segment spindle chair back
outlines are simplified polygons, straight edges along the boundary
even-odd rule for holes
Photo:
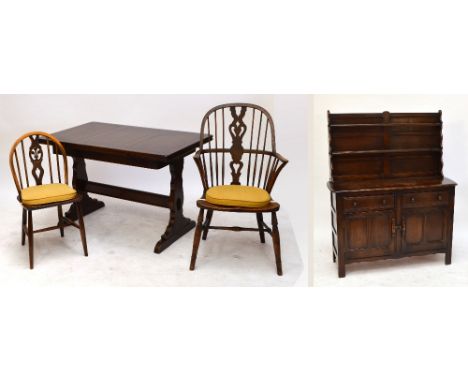
[[[229,184],[250,186],[262,188],[270,192],[274,185],[276,172],[282,161],[276,155],[275,131],[273,119],[267,110],[257,105],[242,103],[233,103],[217,106],[207,112],[202,121],[199,152],[203,169],[202,181],[205,190],[211,187]],[[214,138],[204,145],[203,139],[206,135],[210,135]]]
[[[34,185],[43,185],[48,179],[50,184],[57,183],[68,184],[68,173],[67,156],[64,148],[60,142],[50,134],[42,132],[34,131],[23,135],[16,140],[11,149],[9,160],[10,168],[20,198],[21,196],[21,190]],[[43,166],[44,157],[46,157],[45,164],[45,169]]]

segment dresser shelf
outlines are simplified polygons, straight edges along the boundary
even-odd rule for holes
[[[379,127],[391,127],[400,126],[411,127],[411,126],[415,127],[419,126],[426,127],[437,126],[441,126],[442,124],[437,122],[435,123],[420,123],[422,122],[414,123],[403,123],[398,123],[362,123],[340,124],[333,124],[329,125],[331,128],[336,127],[364,127],[368,126]]]
[[[436,152],[442,152],[442,148],[421,148],[419,149],[394,149],[372,150],[350,151],[343,151],[331,152],[330,155],[340,156],[351,155],[368,155],[389,154],[412,153]]]

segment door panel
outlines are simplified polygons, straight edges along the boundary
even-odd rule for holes
[[[345,256],[348,258],[362,258],[383,256],[390,255],[395,251],[395,237],[392,233],[392,229],[394,218],[394,211],[390,210],[388,211],[380,211],[364,212],[345,215],[344,219],[345,239]]]
[[[368,247],[368,220],[366,216],[362,217],[349,219],[347,226],[347,244],[350,249],[355,250],[364,249]]]
[[[428,243],[445,243],[446,215],[444,210],[436,210],[426,216],[426,223],[425,230],[426,236]]]
[[[447,246],[448,228],[448,212],[446,208],[420,208],[418,209],[407,209],[403,210],[402,219],[403,231],[402,246],[404,251],[412,252],[442,249]]]
[[[416,245],[422,243],[424,239],[424,228],[425,216],[422,212],[421,214],[415,212],[415,213],[411,214],[406,217],[406,231],[405,238],[407,243],[411,245]]]
[[[392,237],[392,221],[390,216],[385,214],[376,215],[372,218],[370,226],[371,231],[370,234],[370,240],[373,245],[378,248],[385,248],[391,245]]]

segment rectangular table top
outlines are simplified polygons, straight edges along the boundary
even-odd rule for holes
[[[65,147],[67,151],[80,152],[92,152],[104,154],[108,154],[143,157],[147,159],[166,162],[178,157],[182,157],[194,152],[199,145],[200,139],[200,135],[196,133],[172,130],[139,127],[116,124],[97,122],[90,122],[84,124],[54,133],[53,134]],[[206,135],[203,142],[207,142],[212,138]]]

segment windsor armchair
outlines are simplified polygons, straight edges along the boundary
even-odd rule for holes
[[[202,120],[200,144],[194,158],[200,174],[203,186],[203,196],[197,202],[199,211],[194,238],[190,270],[194,270],[201,237],[205,241],[210,229],[238,231],[258,231],[261,243],[265,243],[265,232],[272,236],[277,271],[277,275],[283,275],[277,214],[280,207],[279,203],[273,201],[270,195],[277,177],[288,161],[276,152],[274,125],[271,115],[263,107],[245,103],[232,103],[217,106],[208,111]],[[256,214],[257,228],[213,226],[211,224],[214,211],[225,212],[250,213]],[[263,219],[263,213],[271,213],[272,228],[268,226]],[[214,136],[205,147],[203,138],[206,134]]]
[[[22,206],[21,245],[25,245],[25,238],[27,234],[28,240],[30,269],[34,269],[34,257],[33,234],[58,229],[62,238],[64,234],[64,227],[71,225],[79,229],[85,257],[88,256],[85,231],[81,209],[81,202],[82,196],[74,189],[68,185],[68,170],[66,153],[61,143],[52,135],[42,132],[31,132],[23,135],[15,141],[10,151],[9,163],[15,185],[18,192],[18,199]],[[57,206],[58,222],[56,226],[33,230],[33,211]],[[62,206],[71,203],[76,203],[79,216],[79,225],[64,216]],[[44,177],[49,175],[50,183],[44,184]],[[47,155],[47,165],[43,167],[43,160]],[[36,185],[30,182],[29,173],[34,180]],[[62,155],[62,165],[60,165],[59,155]],[[31,164],[26,161],[27,156]],[[63,178],[61,168],[63,166]],[[22,152],[20,157],[18,151]]]

